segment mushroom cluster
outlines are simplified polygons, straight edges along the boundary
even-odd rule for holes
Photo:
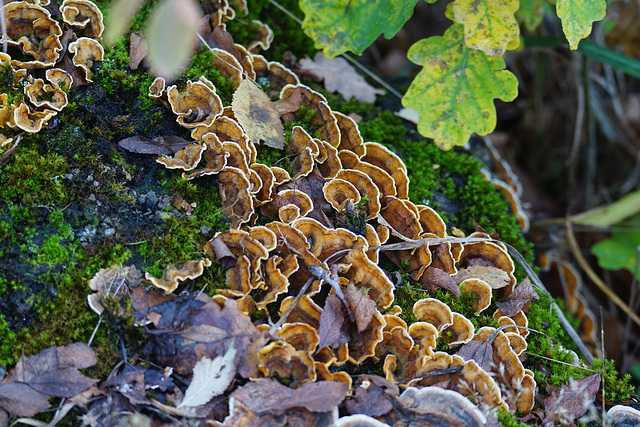
[[[5,2],[4,15],[6,22],[6,34],[1,40],[9,46],[9,53],[0,53],[0,64],[2,80],[0,127],[17,128],[32,133],[38,132],[68,104],[67,92],[70,88],[91,80],[91,67],[94,61],[102,61],[104,50],[98,41],[104,29],[102,13],[94,3],[88,0],[65,0],[59,8],[59,16],[54,16],[49,7],[49,0]]]
[[[498,309],[494,315],[500,327],[475,330],[472,321],[435,298],[417,300],[412,310],[418,322],[409,325],[399,317],[403,309],[393,305],[396,285],[378,264],[381,251],[425,290],[443,288],[460,297],[461,289],[474,295],[476,316],[491,306],[492,294],[508,295],[515,287],[514,263],[504,247],[481,232],[473,233],[468,243],[441,241],[449,236],[445,222],[432,208],[410,202],[408,170],[399,155],[377,142],[364,142],[355,120],[330,108],[324,96],[299,82],[298,77],[281,64],[273,63],[236,45],[241,55],[239,59],[225,51],[215,52],[214,66],[234,80],[236,88],[243,78],[265,78],[287,109],[281,112],[281,120],[291,122],[300,108],[314,112],[309,128],[294,125],[283,155],[292,158],[289,170],[257,162],[257,143],[249,138],[230,107],[223,107],[214,85],[205,78],[187,84],[183,91],[159,78],[151,85],[149,94],[167,105],[176,114],[178,123],[189,130],[194,141],[171,157],[158,158],[158,162],[172,169],[182,169],[185,180],[215,175],[229,229],[215,234],[203,249],[210,260],[221,263],[226,271],[226,287],[218,290],[218,300],[235,299],[245,314],[261,310],[278,311],[282,324],[260,326],[273,337],[259,352],[260,362],[257,377],[285,377],[294,388],[318,380],[342,381],[351,385],[352,379],[342,367],[367,361],[382,362],[386,379],[409,386],[437,385],[455,390],[490,407],[528,412],[532,409],[535,383],[532,373],[523,367],[520,357],[526,348],[527,318],[522,309],[505,317]],[[340,332],[328,331],[326,319],[344,310],[344,322],[351,325]],[[175,282],[155,285],[171,293],[185,277],[194,277],[192,273],[176,274],[178,267],[171,266]],[[460,348],[459,355],[435,350],[438,337],[446,337],[450,349]],[[430,376],[424,374],[457,367],[454,373]],[[275,218],[264,225],[256,225],[258,218]],[[200,261],[198,274],[209,264]]]

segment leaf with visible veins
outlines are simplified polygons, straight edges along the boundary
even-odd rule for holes
[[[543,422],[546,425],[573,422],[575,418],[582,417],[595,400],[600,384],[600,372],[579,380],[571,380],[568,385],[564,385],[558,388],[549,386],[546,388],[549,395],[544,401],[546,416]]]

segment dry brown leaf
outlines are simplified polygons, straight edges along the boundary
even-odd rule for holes
[[[234,391],[230,396],[241,402],[256,414],[267,413],[281,413],[291,408],[301,407],[313,412],[326,412],[330,411],[342,402],[346,396],[349,387],[346,383],[333,381],[323,381],[304,385],[297,389],[291,389],[272,379],[258,379],[243,386]]]
[[[393,409],[393,405],[394,397],[386,392],[382,386],[367,380],[360,386],[356,390],[355,395],[355,399],[346,401],[346,409],[351,414],[362,414],[375,417],[386,414]]]
[[[461,292],[454,278],[446,272],[436,267],[430,267],[432,266],[426,268],[420,279],[423,288],[430,291],[433,291],[441,288],[450,291],[456,297],[460,296]]]
[[[258,359],[257,352],[263,341],[263,336],[252,322],[249,316],[240,310],[235,300],[226,300],[223,307],[205,294],[201,294],[195,300],[192,294],[184,294],[177,298],[155,306],[149,311],[161,314],[156,329],[150,329],[151,337],[146,348],[156,363],[162,366],[171,366],[181,375],[189,375],[197,362],[204,357],[213,359],[226,352],[228,347],[232,342],[237,351],[236,364],[239,374],[246,378],[253,376],[257,370]],[[203,339],[203,341],[194,341],[190,338],[203,337],[203,330],[216,331],[214,339]]]
[[[324,79],[324,85],[327,90],[331,92],[338,92],[347,100],[354,98],[359,101],[371,103],[375,102],[376,96],[384,94],[385,90],[377,89],[367,83],[363,76],[358,73],[355,68],[344,59],[339,57],[331,58],[326,58],[322,52],[317,52],[314,56],[313,60],[307,58],[300,60],[300,69],[310,72],[318,78]]]
[[[265,93],[254,83],[248,80],[243,80],[233,94],[232,108],[236,118],[243,128],[251,140],[255,143],[263,143],[268,146],[273,148],[282,149],[285,141],[284,130],[279,114],[273,103]]]
[[[557,425],[561,423],[573,422],[575,418],[581,417],[589,408],[595,400],[600,384],[600,372],[579,380],[570,380],[569,385],[564,385],[559,388],[548,386],[547,391],[549,395],[544,401],[546,416],[543,422],[546,425]]]
[[[354,314],[358,332],[361,333],[367,329],[377,310],[377,306],[375,302],[369,298],[366,294],[358,290],[352,282],[350,282],[344,292],[346,300],[351,309],[351,312]]]
[[[534,299],[539,299],[538,295],[534,289],[528,277],[527,277],[501,302],[497,300],[496,305],[504,316],[512,317],[519,311],[527,308],[530,301]]]
[[[10,414],[16,416],[28,417],[33,416],[50,408],[47,395],[33,389],[26,384],[18,383],[0,384],[0,411],[5,410]]]
[[[324,308],[321,314],[318,331],[319,335],[319,340],[318,349],[326,347],[337,348],[349,341],[349,336],[348,325],[345,321],[345,312],[343,304],[337,294],[332,294],[327,297]]]
[[[134,136],[125,138],[119,141],[118,145],[128,151],[139,154],[170,155],[186,147],[190,142],[182,138],[175,136],[159,137],[152,140],[141,136]]]
[[[475,339],[464,345],[460,349],[456,354],[466,360],[475,360],[479,367],[488,372],[490,372],[494,364],[493,355],[492,340],[483,340]]]

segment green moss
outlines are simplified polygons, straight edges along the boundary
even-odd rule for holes
[[[226,23],[227,30],[232,36],[235,42],[246,46],[256,39],[255,32],[256,27],[252,22],[255,18],[268,25],[274,31],[274,42],[268,51],[260,52],[270,60],[282,62],[284,52],[290,51],[298,57],[313,56],[315,50],[313,40],[306,36],[298,23],[293,19],[274,6],[267,0],[248,0],[249,15],[244,16],[238,12],[235,19]],[[277,2],[295,16],[302,19],[304,16],[299,7],[297,0],[284,0]]]
[[[233,80],[224,76],[213,66],[212,61],[214,54],[207,49],[202,48],[194,54],[189,68],[179,80],[179,84],[188,80],[197,81],[201,76],[206,78],[214,84],[216,92],[221,99],[224,106],[231,105],[234,89],[233,84]]]
[[[499,422],[500,426],[509,427],[526,427],[527,425],[517,419],[516,415],[512,414],[507,410],[500,408],[497,412]]]
[[[56,154],[48,153],[41,153],[38,146],[25,141],[14,154],[12,160],[0,170],[0,198],[6,202],[11,201],[29,204],[67,203],[68,197],[64,184],[64,175],[68,170],[68,164],[66,159]]]

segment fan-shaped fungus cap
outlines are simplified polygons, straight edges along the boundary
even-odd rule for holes
[[[484,242],[472,243],[465,244],[459,262],[463,267],[474,259],[479,259],[480,265],[485,265],[490,264],[506,272],[509,276],[509,283],[505,289],[505,292],[510,292],[516,282],[514,274],[515,266],[513,261],[504,247],[498,244],[488,241]],[[469,237],[475,237],[474,234]]]
[[[277,335],[289,344],[293,346],[296,350],[300,350],[313,353],[317,348],[319,341],[318,331],[307,323],[295,322],[293,323],[285,323],[277,330]]]
[[[527,347],[527,343],[525,339],[520,334],[513,332],[505,332],[505,334],[509,340],[510,346],[519,357]]]
[[[366,240],[362,237],[348,230],[340,228],[336,229],[329,229],[316,220],[311,218],[305,218],[303,217],[295,221],[292,225],[301,232],[309,243],[311,253],[320,260],[323,261],[336,252],[344,249],[348,249],[356,247],[366,248]],[[345,260],[346,264],[351,262]]]
[[[84,70],[85,74],[85,78],[88,83],[92,82],[91,77],[92,76],[91,67],[95,61],[102,61],[104,56],[104,50],[100,43],[94,39],[85,37],[81,37],[69,44],[68,51],[74,55],[72,58],[74,65]]]
[[[275,177],[271,169],[267,166],[261,163],[252,163],[249,167],[259,176],[261,183],[260,187],[255,190],[255,196],[258,203],[261,204],[269,202],[272,198],[275,185]]]
[[[248,44],[247,50],[252,53],[256,53],[262,50],[268,50],[273,40],[274,34],[270,27],[266,24],[258,20],[253,19],[252,23],[258,27],[257,34],[257,39]]]
[[[167,293],[172,293],[179,286],[179,282],[191,279],[194,279],[202,275],[205,267],[211,266],[211,261],[206,258],[198,260],[193,260],[180,264],[171,264],[165,268],[162,278],[157,278],[147,273],[145,274],[145,278],[151,281],[154,286],[163,290]]]
[[[319,265],[320,261],[309,251],[310,245],[303,233],[291,226],[287,224],[274,221],[266,225],[276,236],[278,245],[276,249],[280,252],[286,254],[293,254],[299,257],[299,260],[307,267],[311,265]]]
[[[180,93],[175,85],[170,86],[167,90],[168,100],[174,113],[178,116],[176,120],[183,127],[192,129],[203,126],[208,127],[212,125],[214,121],[222,112],[222,101],[208,83],[211,83],[202,77],[198,82],[188,81],[184,93]],[[228,139],[222,139],[224,142]]]
[[[46,70],[45,75],[47,80],[55,87],[65,90],[69,90],[73,84],[73,80],[72,76],[68,74],[65,70],[58,68],[51,68]]]
[[[356,123],[352,118],[339,112],[332,112],[336,118],[341,135],[340,144],[337,148],[339,150],[347,150],[353,152],[360,159],[365,153],[365,149],[363,139]]]
[[[60,111],[68,104],[67,95],[60,89],[50,84],[45,83],[43,79],[33,79],[33,81],[24,87],[25,94],[34,106],[41,108],[42,107]]]
[[[38,133],[46,122],[58,113],[54,110],[46,109],[43,111],[38,111],[32,112],[26,103],[22,103],[13,111],[13,119],[15,124],[21,129],[30,133]]]
[[[305,147],[294,159],[291,164],[291,168],[294,173],[293,181],[309,175],[313,171],[315,164],[315,159],[311,147]]]
[[[291,178],[288,172],[284,169],[280,167],[276,166],[275,166],[270,167],[270,168],[274,176],[274,186],[278,186],[284,183],[291,181]]]
[[[337,121],[330,108],[325,98],[320,93],[316,92],[304,85],[288,85],[283,88],[280,94],[280,99],[285,99],[293,95],[293,93],[299,88],[302,96],[301,105],[316,111],[313,121],[313,126],[315,127],[315,131],[320,133],[321,139],[327,142],[334,147],[338,147],[340,143],[340,131],[337,124]]]
[[[397,400],[397,404],[404,408],[407,411],[414,412],[432,421],[433,425],[451,425],[471,427],[481,427],[487,424],[486,418],[480,410],[471,402],[459,393],[452,390],[447,390],[434,386],[419,388],[409,387],[403,392]]]
[[[474,326],[472,322],[463,315],[453,311],[453,324],[448,326],[442,331],[450,334],[451,340],[448,347],[453,347],[458,345],[467,343],[472,340],[474,333]]]
[[[230,141],[234,142],[240,146],[245,154],[248,163],[251,164],[256,162],[257,151],[255,147],[241,127],[235,119],[222,115],[216,117],[212,124],[209,126],[202,125],[192,129],[191,136],[194,140],[204,139],[208,133],[212,133],[216,135],[220,141]]]
[[[369,248],[379,247],[382,243],[381,244],[377,231],[371,224],[367,223],[365,225],[365,237],[367,244]],[[370,260],[376,264],[378,264],[379,258],[379,249],[370,249],[367,251],[367,255]]]
[[[492,291],[491,286],[483,280],[471,278],[465,280],[460,283],[460,287],[466,292],[473,293],[475,296],[474,307],[476,310],[475,314],[477,315],[489,307],[491,303]]]
[[[364,144],[365,148],[365,155],[361,157],[360,161],[369,163],[380,168],[386,172],[392,177],[395,184],[397,198],[408,199],[409,180],[407,170],[405,165],[397,155],[379,143],[373,142],[368,142]]]
[[[536,383],[533,372],[529,370],[525,370],[525,375],[519,387],[516,391],[515,402],[515,409],[525,414],[529,413],[532,410],[535,403],[535,395]]]
[[[254,211],[253,204],[253,199],[250,193],[250,183],[245,173],[240,169],[228,166],[218,174],[218,183],[220,195],[223,206],[222,213],[229,222],[232,228],[237,228],[243,223],[248,221]]]
[[[448,305],[437,299],[433,298],[425,298],[427,299],[422,299],[416,302],[413,307],[413,312],[417,319],[433,324],[439,332],[443,330],[447,327],[453,324],[453,314]]]
[[[438,331],[434,325],[428,322],[418,321],[409,326],[408,332],[418,347],[418,357],[427,356],[431,357],[434,353],[433,350],[436,346],[436,341],[439,335]]]
[[[348,345],[348,349],[349,361],[357,366],[367,359],[375,356],[377,346],[383,339],[383,329],[385,325],[385,321],[384,318],[380,312],[376,310],[369,324],[366,329],[359,333],[357,333],[357,337],[352,334],[352,338]]]
[[[392,227],[396,232],[410,239],[418,239],[422,231],[417,215],[411,208],[400,199],[390,196],[386,196],[382,202],[382,207],[379,215],[384,218],[388,225]]]
[[[360,194],[355,186],[349,182],[342,179],[335,178],[325,183],[323,187],[323,193],[325,198],[337,212],[344,212],[348,203],[356,204],[360,202],[361,198]],[[377,233],[376,235],[376,241],[377,239]]]
[[[290,322],[301,322],[309,325],[316,329],[319,329],[319,325],[322,308],[317,305],[308,295],[303,295],[295,306],[291,310],[287,319]],[[287,297],[281,303],[279,311],[279,316],[283,316],[291,307],[294,301],[295,297]]]
[[[96,39],[101,37],[104,30],[103,16],[101,11],[93,2],[86,0],[65,0],[60,8],[64,22],[72,26],[82,28],[85,36]]]
[[[367,220],[374,218],[380,213],[380,193],[371,178],[364,173],[356,170],[342,169],[336,175],[334,179],[338,179],[346,181],[352,184],[358,191],[361,197],[366,197],[367,201],[364,204]]]
[[[287,84],[296,85],[300,84],[297,75],[283,65],[277,62],[268,62],[262,55],[252,54],[252,64],[258,78],[266,78],[269,82],[270,89],[280,92]]]
[[[196,168],[202,158],[203,153],[207,147],[205,144],[195,143],[191,143],[184,148],[176,152],[173,157],[165,156],[157,158],[156,161],[169,169],[181,169],[185,171],[189,171]]]
[[[314,362],[309,352],[297,350],[290,344],[283,341],[275,341],[260,349],[259,354],[260,363],[258,369],[265,377],[273,377],[286,378],[292,381],[290,386],[294,388],[304,384],[314,382],[317,376]]]
[[[260,240],[252,237],[249,232],[242,230],[230,229],[225,231],[216,233],[213,238],[206,243],[204,247],[204,251],[210,258],[217,259],[215,242],[220,241],[237,257],[246,256],[252,267],[252,273],[256,274],[260,267],[261,261],[267,260],[269,253]]]
[[[246,231],[249,233],[249,237],[256,240],[261,243],[268,252],[275,250],[277,246],[277,238],[274,232],[264,226],[256,226],[248,228]]]
[[[421,226],[424,233],[430,233],[434,234],[438,237],[443,238],[446,236],[446,225],[444,221],[440,216],[435,210],[428,206],[421,205],[417,205],[418,212],[419,218],[419,222]]]
[[[317,165],[321,175],[326,179],[331,179],[335,177],[340,170],[342,170],[342,166],[339,158],[337,149],[325,141],[322,141],[318,139],[314,139],[319,147],[319,154],[316,159]]]
[[[369,260],[365,253],[360,249],[352,249],[344,259],[344,262],[353,265],[345,275],[356,287],[366,289],[370,298],[375,301],[379,310],[385,309],[393,303],[394,295],[393,296],[394,285],[381,268]]]
[[[493,378],[473,360],[468,360],[465,363],[461,372],[461,379],[456,386],[456,390],[470,398],[480,401],[492,408],[501,408],[507,411],[507,405],[503,400],[499,386]]]
[[[257,309],[265,309],[268,304],[277,301],[278,296],[287,292],[289,286],[288,277],[300,268],[296,257],[288,254],[285,258],[275,255],[268,259],[264,265],[263,272],[264,284],[259,287],[254,297]]]
[[[24,68],[44,68],[53,66],[59,58],[62,47],[60,40],[63,31],[55,20],[51,19],[49,12],[42,7],[24,2],[13,2],[4,6],[4,13],[7,25],[8,45],[20,47],[24,53],[33,57],[34,61],[25,61],[11,60],[12,64]],[[31,36],[37,40],[32,41]]]
[[[212,48],[213,56],[211,60],[216,69],[225,77],[230,78],[233,82],[234,89],[237,89],[242,80],[243,66],[235,56],[225,50],[218,48]]]
[[[609,422],[613,425],[618,426],[631,426],[640,424],[640,411],[636,409],[629,406],[621,405],[615,405],[608,410],[606,414]]]

